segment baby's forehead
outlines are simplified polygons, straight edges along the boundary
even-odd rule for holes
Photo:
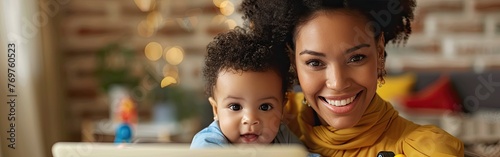
[[[266,71],[224,71],[220,72],[217,79],[213,89],[214,95],[231,95],[236,96],[245,97],[249,95],[255,97],[259,97],[259,98],[272,96],[273,97],[278,97],[281,102],[284,92],[282,89],[283,83],[283,79],[277,73],[273,71],[268,70]]]
[[[219,77],[226,74],[235,74],[242,75],[246,73],[273,73],[277,75],[282,79],[279,72],[275,69],[270,67],[266,68],[253,69],[245,68],[226,67],[222,67],[218,72],[217,77]]]
[[[265,70],[247,70],[223,69],[225,70],[220,70],[216,76],[214,86],[218,86],[217,85],[222,83],[227,84],[227,81],[232,82],[243,84],[250,83],[256,83],[269,82],[269,81],[273,82],[273,84],[279,85],[280,89],[282,86],[284,81],[285,81],[282,75],[276,70],[269,69]],[[272,86],[274,87],[278,87],[278,86]]]
[[[267,70],[260,69],[256,70],[248,69],[242,69],[227,68],[219,70],[219,71],[216,76],[217,78],[215,86],[222,79],[247,80],[245,81],[254,82],[259,82],[259,80],[263,81],[263,79],[268,78],[272,78],[281,82],[283,81],[283,78],[277,70],[271,69],[265,69]],[[254,79],[249,79],[249,78],[253,78]]]

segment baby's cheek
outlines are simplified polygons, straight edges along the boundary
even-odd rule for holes
[[[239,136],[239,128],[237,124],[234,123],[236,122],[224,120],[219,120],[219,125],[222,132],[232,143],[237,142],[237,140]]]
[[[268,129],[274,133],[274,132],[278,132],[280,124],[281,124],[281,122],[280,118],[273,118],[269,119],[270,121],[269,126],[268,124],[267,129]]]

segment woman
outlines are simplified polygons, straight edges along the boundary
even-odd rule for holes
[[[326,0],[282,0],[278,1],[256,0],[244,0],[242,4],[242,10],[248,26],[256,33],[272,34],[274,42],[281,42],[291,51],[290,55],[303,93],[297,93],[290,98],[290,103],[287,107],[289,126],[296,135],[304,142],[311,152],[318,153],[324,156],[374,156],[381,151],[390,151],[408,156],[464,156],[463,143],[440,128],[431,125],[421,126],[400,117],[391,104],[381,99],[375,92],[378,84],[383,84],[383,78],[386,73],[384,64],[386,56],[385,47],[388,42],[399,43],[406,41],[411,31],[410,22],[413,18],[414,0],[346,0],[342,1]]]

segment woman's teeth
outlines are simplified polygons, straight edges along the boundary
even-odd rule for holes
[[[331,100],[325,99],[328,104],[335,106],[344,106],[351,103],[355,98],[357,96],[353,96],[353,97],[341,100]]]

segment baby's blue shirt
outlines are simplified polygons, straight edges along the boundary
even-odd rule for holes
[[[209,126],[203,129],[195,135],[191,143],[190,149],[197,148],[223,147],[231,144],[227,138],[223,134],[219,126],[218,121],[213,121]],[[302,144],[302,142],[290,131],[286,125],[280,123],[280,129],[277,135],[273,141],[273,143],[278,144]],[[308,157],[318,157],[321,155],[317,154],[309,153]]]

